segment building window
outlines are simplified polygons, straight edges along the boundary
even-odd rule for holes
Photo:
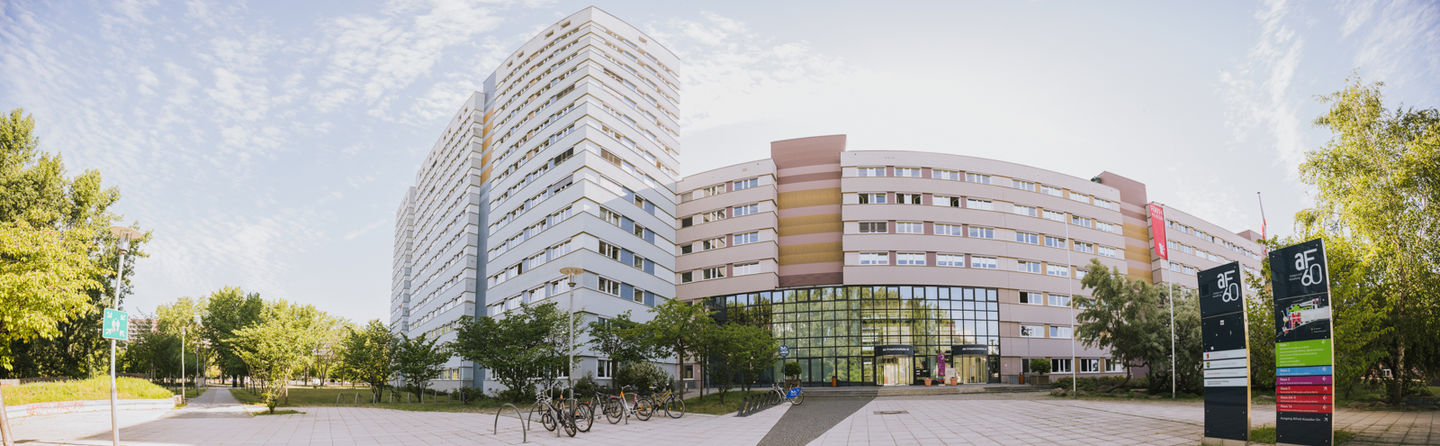
[[[758,231],[751,232],[733,235],[733,245],[743,245],[758,242]]]
[[[1042,193],[1053,196],[1060,197],[1064,195],[1063,190],[1061,189],[1045,185],[1040,185],[1040,189]]]
[[[1033,192],[1036,191],[1036,187],[1035,183],[1026,181],[1012,179],[1012,187],[1019,189]]]
[[[1089,195],[1079,194],[1072,192],[1068,197],[1073,201],[1089,204],[1090,202],[1090,198]]]
[[[1085,227],[1089,227],[1093,226],[1093,220],[1087,218],[1076,216],[1072,216],[1071,223],[1080,226]]]
[[[615,369],[615,365],[613,361],[604,359],[598,360],[598,365],[596,375],[597,378],[610,378],[614,377]]]
[[[859,204],[886,204],[886,193],[861,193],[859,196]]]
[[[966,203],[966,207],[970,209],[993,210],[993,201],[972,199],[967,198]]]
[[[1042,294],[1040,293],[1024,291],[1019,291],[1019,301],[1021,304],[1038,305],[1043,304],[1042,298]]]
[[[613,225],[617,226],[621,226],[621,216],[615,212],[605,208],[601,208],[601,216],[604,221]]]
[[[1027,216],[1034,217],[1038,215],[1036,207],[1018,205],[1014,205],[1012,208],[1012,212],[1019,215],[1023,215]]]
[[[1069,339],[1072,334],[1072,327],[1064,326],[1049,326],[1049,337],[1052,338]]]
[[[1051,236],[1045,236],[1045,246],[1050,247],[1056,248],[1060,248],[1064,249],[1066,246],[1065,239]]]
[[[922,174],[922,170],[919,168],[907,168],[895,167],[895,176],[900,177],[920,178]]]
[[[896,265],[921,266],[926,265],[926,257],[924,253],[897,253],[897,258]]]
[[[599,253],[603,256],[610,258],[617,261],[620,260],[621,253],[619,248],[603,241],[599,241]]]
[[[725,237],[718,237],[700,242],[702,250],[707,250],[720,249],[726,247],[725,241]]]
[[[935,236],[936,235],[965,236],[964,228],[962,225],[942,224],[938,223],[934,225]]]
[[[1059,277],[1069,277],[1069,268],[1063,265],[1046,265],[1046,274]]]
[[[604,293],[619,297],[620,293],[620,283],[607,278],[601,277],[599,279],[599,290]]]
[[[708,212],[695,216],[695,224],[705,223],[722,220],[726,218],[726,211],[722,209]]]
[[[990,269],[998,269],[998,262],[997,258],[991,257],[985,257],[971,256],[971,268]]]
[[[865,177],[881,177],[885,176],[885,167],[858,167],[857,172],[858,176]]]
[[[738,191],[756,187],[758,186],[758,178],[749,178],[751,179],[741,180],[733,182],[733,190]]]
[[[1044,326],[1038,325],[1020,325],[1020,336],[1023,337],[1039,338],[1044,337]]]
[[[973,173],[966,173],[966,181],[968,182],[984,184],[991,184],[991,178],[989,175],[985,175]]]
[[[932,169],[932,178],[936,179],[940,179],[957,181],[961,179],[961,175],[959,171],[949,170]]]
[[[1118,249],[1104,246],[1100,246],[1098,249],[1098,254],[1102,256],[1116,258],[1120,257],[1120,253]]]
[[[1043,210],[1043,218],[1048,220],[1064,222],[1065,220],[1065,213],[1057,212],[1049,210]]]
[[[1023,261],[1019,261],[1017,270],[1021,272],[1034,273],[1041,273],[1041,264],[1037,262]]]
[[[859,222],[859,232],[863,234],[866,233],[888,233],[887,222]]]
[[[897,222],[896,227],[896,233],[905,234],[924,234],[924,224],[920,222]]]
[[[1049,305],[1053,306],[1066,307],[1071,306],[1071,297],[1064,295],[1057,295],[1053,294],[1049,296]]]
[[[859,253],[859,261],[860,265],[889,265],[888,257],[888,253]]]
[[[721,278],[725,278],[725,271],[724,267],[713,267],[702,270],[702,274],[703,280],[708,280]]]
[[[632,300],[637,303],[644,303],[644,296],[645,292],[641,289],[637,288],[632,288]]]
[[[1079,362],[1080,367],[1079,372],[1084,373],[1096,373],[1100,372],[1100,359],[1089,358],[1091,359],[1080,359]]]
[[[1039,234],[1016,232],[1016,241],[1021,243],[1032,244],[1039,244]]]
[[[932,198],[932,203],[934,206],[949,207],[960,207],[961,200],[959,197],[938,195],[934,195]]]
[[[922,194],[908,193],[897,193],[896,196],[897,200],[895,201],[899,204],[912,204],[917,205],[922,204]]]
[[[936,254],[936,266],[953,267],[963,267],[965,264],[965,260],[963,255],[951,254]]]
[[[1068,359],[1051,359],[1052,373],[1067,373],[1071,372],[1071,360],[1067,358]]]
[[[1094,244],[1085,242],[1076,242],[1074,245],[1074,249],[1079,252],[1088,253],[1095,253],[1095,248]]]
[[[733,212],[734,216],[737,217],[754,214],[758,212],[758,204],[750,204],[748,205],[738,206],[734,207]]]
[[[1124,362],[1114,359],[1106,359],[1106,372],[1124,372],[1126,368]]]
[[[644,270],[644,265],[645,259],[635,254],[632,258],[631,266],[637,269]]]
[[[976,238],[994,239],[994,228],[989,228],[969,227],[969,237]]]
[[[694,281],[693,271],[681,272],[681,283],[689,283]]]
[[[740,276],[761,273],[759,262],[748,262],[750,263],[736,264],[732,266],[734,276]]]

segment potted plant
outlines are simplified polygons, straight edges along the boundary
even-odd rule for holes
[[[1035,385],[1042,385],[1046,384],[1045,375],[1049,373],[1051,369],[1050,363],[1048,360],[1041,358],[1032,358],[1029,363],[1029,368],[1034,377],[1030,384]]]
[[[801,366],[796,362],[792,361],[784,364],[783,368],[783,372],[787,379],[785,385],[788,388],[796,387],[800,385],[799,377],[801,373]]]

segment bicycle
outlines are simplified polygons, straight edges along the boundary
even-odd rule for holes
[[[803,403],[802,387],[798,386],[785,390],[777,383],[772,385],[770,400],[772,404],[778,404],[782,402],[787,402],[797,406]]]
[[[536,413],[540,413],[542,426],[548,431],[554,431],[558,428],[562,428],[569,437],[574,437],[578,429],[573,409],[567,412],[559,399],[551,397],[549,388],[536,398],[536,402],[526,419],[532,418]]]
[[[628,417],[633,416],[641,421],[648,421],[652,414],[653,407],[646,401],[633,392],[630,395],[634,401],[626,399],[625,389],[633,389],[633,386],[625,386],[621,391],[620,395],[606,395],[607,399],[603,411],[609,423],[616,424],[624,417],[628,425]]]
[[[571,406],[574,421],[578,432],[589,432],[592,426],[594,419],[594,406],[590,400],[573,399],[564,399],[562,400]]]
[[[663,409],[667,416],[677,420],[685,415],[685,405],[682,397],[677,393],[671,390],[667,387],[664,391],[658,394],[653,393],[647,396],[656,411]]]

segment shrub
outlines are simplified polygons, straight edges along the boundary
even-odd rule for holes
[[[1041,358],[1032,358],[1029,363],[1031,372],[1038,374],[1048,374],[1051,370],[1050,362],[1048,360]]]
[[[575,392],[578,397],[583,397],[587,398],[591,397],[595,394],[599,387],[594,378],[593,374],[587,373],[587,375],[579,380],[575,382]]]
[[[784,364],[783,368],[783,372],[785,376],[792,379],[798,377],[802,373],[802,369],[798,362],[792,361]]]
[[[615,382],[616,386],[633,386],[638,390],[646,390],[653,387],[660,388],[668,387],[670,379],[668,374],[651,362],[635,362],[622,364],[616,373]]]

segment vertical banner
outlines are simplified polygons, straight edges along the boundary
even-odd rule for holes
[[[1333,440],[1333,364],[1332,325],[1327,263],[1322,239],[1316,239],[1270,252],[1276,326],[1276,421],[1277,443],[1304,445],[1331,445]]]
[[[1198,277],[1202,332],[1204,387],[1204,443],[1225,443],[1217,440],[1247,441],[1250,427],[1250,393],[1247,326],[1239,262],[1233,262],[1199,272]]]
[[[1161,205],[1152,202],[1148,204],[1148,208],[1151,228],[1152,237],[1154,241],[1154,251],[1158,254],[1160,258],[1168,260],[1168,248],[1165,231],[1166,225],[1166,221],[1164,215],[1164,209]]]

